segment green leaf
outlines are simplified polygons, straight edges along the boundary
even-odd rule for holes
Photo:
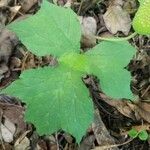
[[[150,8],[149,10],[150,6],[150,0],[139,0],[140,4],[140,7],[139,7],[137,12],[136,13],[132,23],[134,29],[138,34],[145,35],[149,35],[150,33],[150,18],[149,20]]]
[[[66,52],[79,52],[80,48],[80,43],[81,33],[79,21],[77,19],[77,15],[69,8],[62,8],[55,5],[51,4],[45,0],[44,0],[41,6],[41,8],[35,15],[28,18],[22,21],[14,22],[7,26],[7,28],[8,28],[16,33],[22,42],[30,51],[38,56],[42,56],[51,54],[56,56],[60,56]]]
[[[59,58],[59,62],[63,65],[65,66],[63,67],[69,67],[71,70],[78,71],[82,72],[84,76],[87,72],[88,74],[90,70],[90,68],[87,56],[84,54],[72,53],[68,53],[70,54],[65,54],[63,55]]]
[[[128,133],[128,135],[132,138],[136,138],[138,135],[138,131],[134,128],[132,128]]]
[[[130,83],[131,79],[130,72],[123,68],[126,67],[135,53],[136,49],[132,46],[126,41],[120,42],[110,42],[104,41],[99,44],[91,50],[86,53],[86,55],[88,58],[89,63],[90,67],[90,73],[92,73],[98,77],[99,77],[102,90],[109,96],[113,98],[123,98],[132,99],[133,97],[132,93],[130,89]]]
[[[81,77],[81,73],[67,70],[59,66],[60,67],[52,68],[47,67],[34,70],[35,69],[25,71],[21,74],[20,79],[13,82],[10,86],[6,88],[3,92],[19,98],[27,104],[27,109],[25,115],[26,121],[33,123],[37,129],[37,130],[40,135],[45,134],[50,134],[57,130],[62,129],[70,133],[75,136],[78,142],[79,142],[89,126],[93,119],[93,105],[91,100],[89,97],[88,90],[82,82]]]
[[[149,136],[146,130],[144,130],[140,131],[140,133],[138,135],[138,136],[140,139],[140,140],[144,141],[148,139]]]
[[[30,51],[39,56],[42,56],[51,54],[59,57],[59,61],[60,65],[56,68],[51,68],[47,67],[34,70],[34,69],[25,71],[21,74],[20,79],[14,82],[2,92],[19,98],[26,103],[27,109],[25,114],[26,120],[33,123],[36,127],[39,134],[50,134],[57,130],[62,129],[74,135],[79,143],[86,130],[93,119],[93,107],[92,102],[89,97],[87,89],[82,82],[81,77],[84,73],[92,74],[92,73],[100,78],[102,90],[109,96],[116,98],[131,98],[132,94],[130,90],[130,73],[126,70],[124,68],[129,62],[135,51],[135,49],[127,42],[102,42],[90,51],[85,54],[77,54],[80,49],[80,39],[81,35],[80,26],[75,13],[71,9],[61,8],[44,1],[42,4],[41,9],[33,16],[20,22],[15,22],[9,25],[8,28],[15,32]]]

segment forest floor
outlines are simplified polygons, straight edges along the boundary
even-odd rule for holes
[[[95,106],[95,117],[94,121],[83,138],[79,147],[78,145],[73,137],[63,131],[59,131],[49,136],[39,136],[34,125],[25,122],[23,118],[25,109],[25,105],[16,99],[2,94],[0,96],[0,150],[25,150],[29,149],[34,150],[88,150],[92,149],[97,150],[102,150],[106,149],[113,150],[150,150],[150,138],[144,141],[138,138],[133,138],[129,137],[128,132],[133,128],[139,132],[144,130],[150,134],[150,38],[146,36],[137,35],[128,41],[137,49],[136,56],[129,62],[128,69],[132,75],[131,87],[132,91],[137,97],[138,101],[134,102],[123,100],[115,100],[103,94],[100,88],[100,85],[96,79],[90,76],[85,81],[88,87]],[[86,33],[103,37],[125,37],[134,32],[132,28],[132,20],[139,6],[138,1],[136,0],[77,0],[49,0],[50,2],[54,2],[61,6],[65,5],[69,6],[80,16],[80,20],[83,31],[83,35],[81,41],[81,46],[84,51],[96,45],[98,40],[86,36]],[[23,19],[34,14],[39,10],[41,1],[39,0],[0,0],[0,89],[5,88],[15,80],[19,78],[20,73],[24,70],[32,68],[36,68],[39,66],[44,66],[55,63],[51,56],[43,57],[38,57],[29,52],[27,49],[18,39],[13,33],[2,27],[17,19]]]

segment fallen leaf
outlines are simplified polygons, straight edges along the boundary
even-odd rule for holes
[[[95,136],[94,135],[90,135],[90,136],[85,137],[83,141],[81,143],[78,149],[79,150],[91,150],[91,148],[95,140]]]
[[[4,123],[5,127],[9,129],[9,132],[10,130],[12,134],[14,134],[16,130],[16,128],[14,124],[7,118],[6,117]]]
[[[15,46],[17,45],[18,41],[17,37],[13,33],[6,29],[2,28],[1,30],[0,28],[0,62],[3,62],[7,64],[9,60],[9,58]]]
[[[3,116],[4,118],[8,118],[10,122],[11,122],[16,125],[17,128],[16,129],[15,135],[17,135],[25,131],[26,125],[23,118],[24,110],[24,108],[20,106],[14,104],[4,103],[0,102],[0,108],[1,108],[3,112]]]
[[[29,139],[25,136],[26,137],[21,137],[16,141],[14,146],[14,150],[29,150],[30,148],[30,143]]]
[[[16,128],[14,124],[7,119],[5,117],[5,121],[4,124],[1,124],[1,131],[2,137],[4,141],[9,143],[13,141],[13,137],[16,130]]]
[[[129,15],[125,10],[124,11],[120,5],[112,5],[110,6],[109,6],[106,12],[103,16],[104,21],[107,29],[113,34],[115,34],[119,31],[121,31],[126,35],[128,35],[129,32],[131,27],[131,20]]]
[[[144,102],[139,101],[135,106],[134,110],[136,113],[136,115],[139,115],[140,119],[144,119],[146,121],[150,123],[150,103]]]
[[[130,118],[134,120],[140,120],[142,119],[148,122],[149,124],[150,122],[150,103],[146,102],[145,102],[138,100],[132,102],[127,100],[116,100],[106,96],[107,95],[101,94],[100,95],[100,96],[102,99],[103,100],[108,104],[116,108],[119,112],[125,116]]]
[[[92,128],[96,139],[99,145],[99,146],[103,146],[107,145],[105,146],[114,145],[115,143],[115,142],[113,138],[114,137],[111,137],[102,120],[101,119],[100,115],[98,110],[95,110],[94,119],[94,123],[92,124]],[[114,150],[118,150],[117,146],[115,149],[114,147]]]
[[[134,112],[132,108],[129,106],[133,106],[135,105],[130,102],[126,100],[120,100],[122,99],[119,100],[113,99],[109,97],[104,94],[100,93],[100,96],[102,99],[104,101],[108,104],[116,108],[119,112],[125,116],[133,119],[134,121],[135,119]]]
[[[0,80],[4,78],[6,76],[8,77],[10,75],[8,71],[9,71],[7,64],[8,66],[8,63],[9,59],[15,46],[16,46],[18,41],[15,35],[16,34],[11,33],[10,31],[6,29],[0,28]],[[7,75],[5,74],[8,73]]]
[[[92,17],[84,17],[80,16],[78,17],[81,25],[82,36],[81,40],[81,44],[83,48],[88,48],[92,47],[96,45],[96,38],[94,38],[95,33],[96,35],[97,25],[96,20]]]

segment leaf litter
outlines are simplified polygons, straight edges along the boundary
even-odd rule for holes
[[[150,95],[149,82],[150,72],[149,68],[150,64],[149,59],[150,59],[149,48],[149,38],[144,36],[139,36],[134,38],[132,42],[138,49],[137,56],[130,62],[129,67],[133,77],[132,84],[133,91],[141,98],[137,102],[133,103],[128,102],[124,101],[115,101],[107,97],[102,95],[101,90],[99,93],[99,88],[97,88],[97,80],[94,78],[86,77],[87,85],[91,90],[90,90],[96,105],[99,108],[100,116],[106,127],[107,131],[116,143],[123,143],[128,140],[127,133],[121,137],[121,132],[123,130],[127,131],[136,125],[147,130],[148,132],[149,130],[147,123],[149,120],[149,101]],[[5,64],[10,72],[10,75],[2,76],[1,84],[0,86],[3,87],[18,77],[21,71],[28,68],[36,68],[37,66],[46,65],[52,61],[52,65],[56,63],[50,55],[47,60],[47,58],[41,58],[34,55],[30,53],[26,56],[27,50],[24,46],[17,42],[17,47],[15,44],[15,49],[18,49],[17,53],[13,51],[13,45],[10,44],[12,54],[6,53],[7,58]],[[13,7],[18,5],[14,0],[11,4],[5,1],[5,5],[1,3],[0,16],[0,23],[4,25],[8,23],[11,18],[15,19],[22,15],[31,14],[37,10],[38,3],[36,1],[32,6],[32,2],[26,7],[30,9],[21,9],[23,11],[20,13],[20,9],[16,11],[14,15],[10,13],[9,15],[4,10],[12,11],[7,7],[6,9],[5,6]],[[42,145],[40,137],[37,138],[39,142],[38,147],[48,149],[48,146],[44,146],[47,141],[49,142],[49,148],[53,146],[55,150],[58,145],[63,149],[64,147],[67,149],[76,149],[75,143],[73,141],[68,144],[63,131],[61,131],[52,135],[54,141],[48,137],[43,137]],[[2,98],[6,100],[2,102],[1,109],[6,108],[11,105],[8,109],[4,110],[3,116],[7,112],[8,114],[7,119],[16,126],[18,119],[17,115],[22,115],[23,111],[24,111],[23,104],[19,105],[15,102],[10,100],[10,98],[7,98],[2,95]],[[99,23],[103,20],[99,20],[99,15],[102,14],[102,10],[106,11],[110,5],[104,0],[103,2],[94,4],[94,6],[91,10],[91,8],[84,9],[84,14],[92,16],[96,19],[97,27],[97,31],[101,29],[101,33],[108,33],[106,24],[102,24],[102,26],[99,26]],[[121,148],[126,149],[132,149],[132,146],[136,144],[135,148],[140,149],[141,146],[145,149],[149,148],[149,142],[143,143],[135,139]],[[93,133],[93,128],[87,132],[85,139],[93,135],[91,144],[87,147],[93,148],[97,146],[100,146],[95,137],[100,136]],[[29,129],[25,129],[25,125],[24,127],[20,127],[21,132],[18,136],[14,136],[13,142],[19,138],[24,133],[29,130]],[[16,121],[14,123],[12,118],[12,121],[10,115],[17,107],[22,110],[13,116]],[[34,134],[35,133],[31,132],[27,135],[27,139],[31,142]],[[9,150],[11,146],[3,140],[3,145]],[[117,125],[113,119],[119,117],[119,121],[121,125]],[[79,7],[79,5],[75,5],[78,3],[72,3],[76,11]],[[120,30],[125,34],[126,34],[132,29],[124,31]],[[129,1],[129,0],[124,3],[123,8]],[[29,125],[31,131],[35,129]],[[21,7],[23,6],[24,0],[20,4]],[[124,27],[129,29],[129,24]],[[115,140],[120,136],[120,140]],[[109,148],[110,143],[106,144]],[[30,143],[25,142],[27,146]],[[126,123],[122,120],[126,119]],[[22,63],[21,64],[17,66],[18,63]],[[68,137],[72,138],[69,134]],[[14,61],[14,57],[17,61]],[[135,14],[134,10],[132,13]],[[109,120],[108,118],[113,118]],[[10,14],[14,16],[10,16]],[[2,39],[1,35],[0,39]],[[87,78],[91,78],[90,80]],[[105,140],[107,141],[107,137]],[[109,122],[105,121],[108,120]],[[82,14],[82,8],[81,11]]]
[[[119,0],[113,0],[115,1],[110,1],[110,5],[107,10],[105,14],[103,16],[104,21],[107,29],[113,34],[115,34],[119,31],[123,32],[126,35],[128,35],[131,27],[131,21],[130,16],[122,7],[124,2],[121,0],[117,1]]]

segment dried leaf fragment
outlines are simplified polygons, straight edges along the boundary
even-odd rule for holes
[[[129,32],[131,27],[131,20],[129,15],[125,10],[124,11],[120,5],[111,5],[113,6],[109,6],[107,11],[106,12],[103,16],[104,21],[107,29],[113,34],[115,34],[119,31],[123,32],[126,35],[128,35]]]
[[[94,37],[95,33],[96,35],[97,25],[96,20],[92,17],[87,17],[79,16],[78,18],[80,22],[81,26],[82,35],[81,42],[83,48],[88,48],[92,47],[96,45],[96,39]]]
[[[13,137],[16,130],[16,128],[14,124],[7,119],[6,118],[4,124],[1,124],[1,131],[2,137],[4,141],[9,143],[13,141]]]

